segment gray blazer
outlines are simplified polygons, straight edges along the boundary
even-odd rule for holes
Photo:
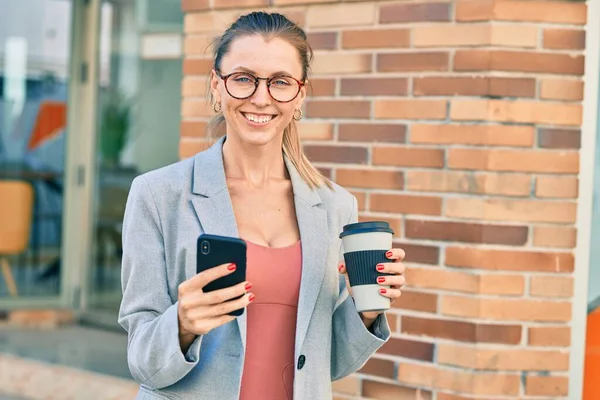
[[[215,145],[193,157],[163,168],[140,175],[133,182],[127,202],[123,226],[122,301],[118,321],[128,333],[128,362],[131,373],[141,387],[136,399],[157,399],[238,400],[245,353],[246,314],[196,339],[185,355],[179,348],[177,309],[178,285],[196,274],[196,241],[201,232],[239,237],[225,177],[222,156],[222,145],[225,139],[221,138]],[[332,382],[357,371],[391,335],[385,315],[378,317],[371,332],[365,328],[346,289],[344,280],[336,269],[342,254],[341,241],[338,236],[344,224],[357,221],[357,201],[351,194],[337,185],[333,191],[327,188],[311,190],[286,158],[287,168],[291,177],[298,223],[302,242],[302,270],[295,343],[295,377],[293,393],[295,400],[332,399]]]

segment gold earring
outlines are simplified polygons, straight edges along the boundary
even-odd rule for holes
[[[293,115],[294,120],[299,121],[303,118],[303,113],[302,109],[296,109],[294,113],[294,117]],[[296,111],[299,113],[297,114],[296,115]]]
[[[221,103],[219,102],[215,102],[212,107],[214,112],[216,113],[220,113],[222,109]]]

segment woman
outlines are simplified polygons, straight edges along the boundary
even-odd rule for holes
[[[345,224],[357,221],[357,200],[345,190],[323,178],[302,154],[295,121],[301,119],[311,52],[304,32],[282,15],[261,12],[242,16],[222,36],[215,47],[210,96],[216,117],[209,127],[210,133],[223,136],[208,150],[173,165],[137,177],[132,185],[123,224],[123,296],[119,321],[129,334],[128,361],[133,376],[142,385],[137,399],[331,399],[331,382],[357,371],[391,335],[384,313],[358,313],[347,289],[339,235]],[[201,232],[243,238],[248,246],[247,283],[205,294],[201,289],[208,283],[233,271],[236,265],[224,265],[196,274],[196,241]],[[396,300],[404,283],[403,250],[393,248],[388,252],[389,262],[379,267],[391,275],[384,284],[392,287],[380,295]],[[247,311],[238,319],[228,315],[230,311],[244,307]]]

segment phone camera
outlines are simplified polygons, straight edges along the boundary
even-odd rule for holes
[[[207,241],[205,240],[201,242],[201,253],[205,255],[209,254],[210,252],[210,243]]]

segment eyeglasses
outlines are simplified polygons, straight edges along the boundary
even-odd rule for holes
[[[267,81],[267,89],[269,94],[276,102],[287,103],[293,100],[297,97],[305,83],[298,80],[290,76],[282,75],[269,78],[260,78],[246,72],[236,72],[223,76],[220,72],[215,70],[216,74],[223,80],[228,94],[234,98],[241,100],[251,97],[256,91],[261,80]]]

